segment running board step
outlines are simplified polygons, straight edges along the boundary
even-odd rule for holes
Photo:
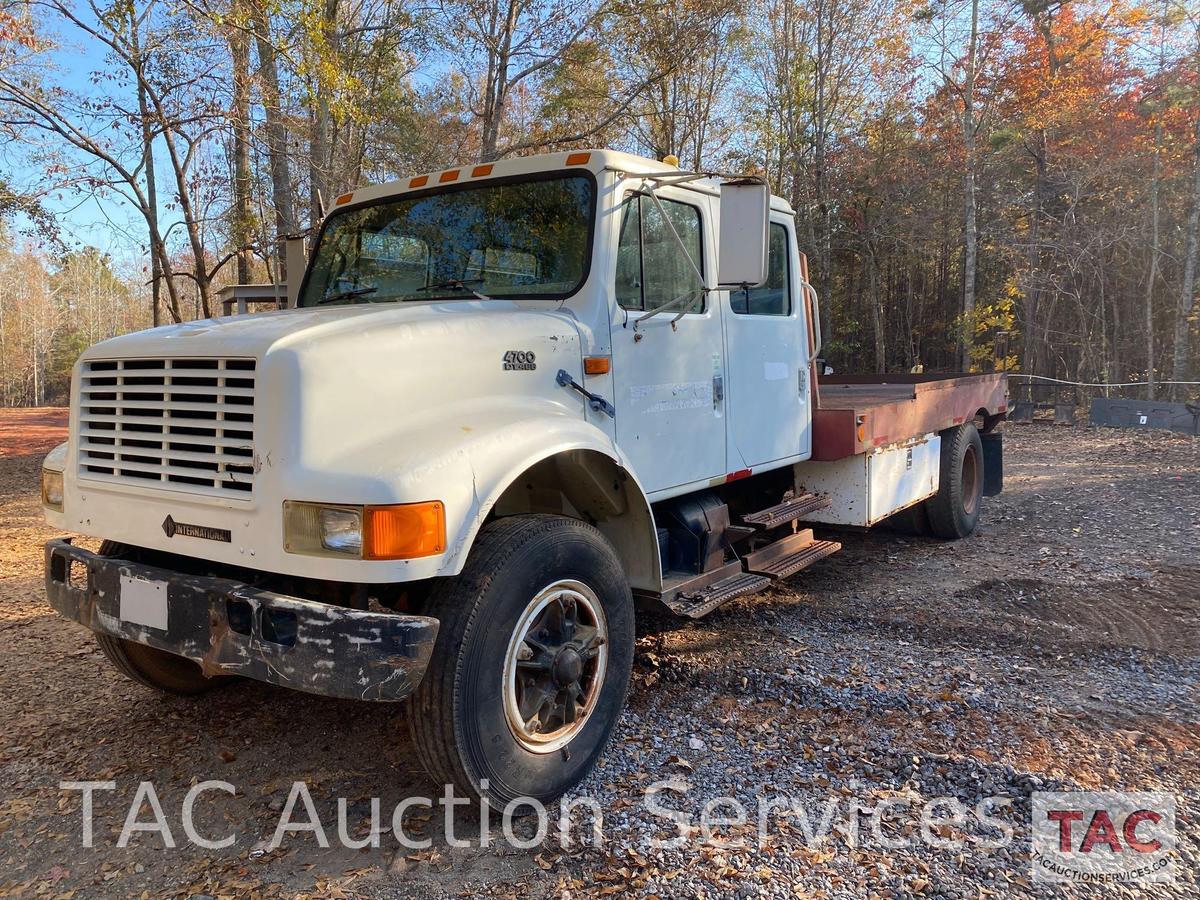
[[[741,522],[762,529],[770,529],[796,520],[810,513],[829,507],[831,502],[827,496],[810,494],[804,494],[763,510],[741,516]]]
[[[805,529],[746,556],[745,567],[749,572],[775,579],[785,578],[840,550],[842,545],[838,542],[815,540],[811,529]]]
[[[682,592],[665,603],[676,614],[695,619],[702,617],[724,603],[742,595],[754,593],[763,589],[771,583],[771,578],[751,573],[741,572],[696,591]]]

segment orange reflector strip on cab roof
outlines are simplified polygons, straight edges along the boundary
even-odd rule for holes
[[[586,165],[590,159],[590,153],[586,152],[580,153],[572,153],[567,156],[566,165]]]
[[[341,205],[351,201],[353,198],[353,191],[342,195],[338,197],[336,201],[336,205]]]
[[[460,170],[456,169],[454,170],[447,170],[441,173],[438,179],[439,183],[444,183],[456,181],[460,175]]]
[[[584,357],[584,373],[587,375],[599,375],[606,374],[610,371],[611,365],[611,358],[606,356]]]
[[[422,175],[411,178],[409,184],[409,188],[417,188],[425,186],[428,183],[429,177],[428,175]]]
[[[472,170],[471,177],[483,177],[491,174],[494,165],[488,164],[475,166]]]
[[[442,553],[445,548],[445,511],[441,501],[364,507],[363,532],[363,558],[377,560],[418,558]]]

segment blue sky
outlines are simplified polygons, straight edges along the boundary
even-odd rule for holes
[[[115,261],[140,264],[145,258],[146,227],[143,217],[120,196],[102,196],[69,189],[42,192],[45,182],[43,167],[30,157],[38,148],[18,145],[5,146],[0,152],[0,166],[17,188],[32,191],[58,223],[64,243],[70,248],[91,245],[111,255]],[[46,53],[41,60],[46,82],[88,96],[102,96],[113,89],[112,80],[96,77],[105,67],[103,48],[97,42],[82,40],[74,34],[70,41]],[[46,147],[61,147],[61,140],[49,135],[39,136],[34,128],[26,133]],[[168,184],[169,170],[160,162],[158,168],[160,185]],[[164,227],[172,221],[173,214],[160,203]],[[53,37],[53,32],[45,28],[43,35]]]

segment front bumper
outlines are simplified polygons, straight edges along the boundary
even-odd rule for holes
[[[438,630],[438,620],[429,617],[362,611],[269,592],[231,579],[188,575],[161,568],[100,556],[72,545],[69,538],[48,541],[45,548],[46,590],[50,605],[63,616],[97,631],[195,660],[207,675],[233,674],[316,694],[374,701],[398,701],[410,694],[425,674]],[[128,621],[121,616],[121,585],[134,579],[166,586],[165,628]]]

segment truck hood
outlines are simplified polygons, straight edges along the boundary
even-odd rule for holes
[[[237,356],[263,358],[273,347],[352,338],[368,341],[374,333],[402,331],[411,338],[437,334],[450,335],[458,331],[516,333],[529,329],[530,334],[578,336],[572,316],[547,303],[547,309],[532,308],[509,301],[460,300],[437,302],[401,302],[284,310],[241,316],[217,317],[155,328],[120,336],[97,344],[84,353],[84,359],[107,359],[132,357]]]
[[[555,381],[560,368],[582,379],[581,333],[573,316],[554,305],[543,307],[498,300],[374,304],[285,311],[208,320],[163,327],[115,338],[90,348],[81,361],[151,358],[255,358],[253,411],[257,500],[268,500],[274,487],[288,490],[278,500],[320,496],[371,499],[403,479],[456,459],[473,439],[496,433],[498,422],[519,432],[521,424],[539,415],[584,418],[581,398]]]

